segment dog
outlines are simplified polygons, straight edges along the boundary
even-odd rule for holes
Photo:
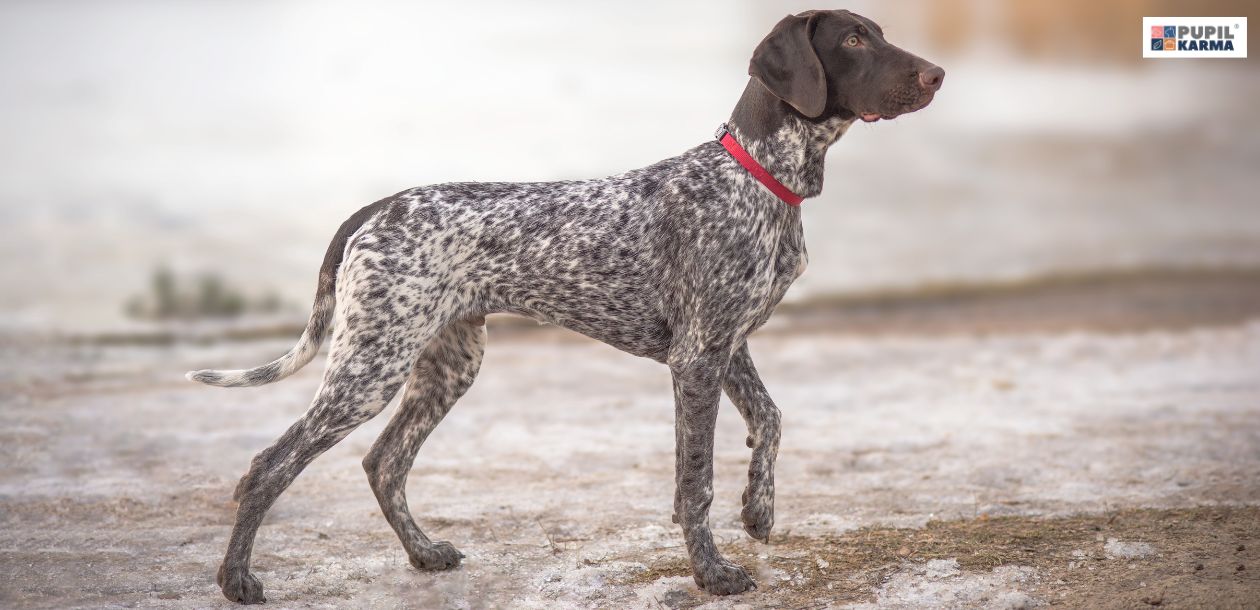
[[[672,375],[676,422],[676,480],[672,520],[681,526],[696,585],[716,595],[738,594],[756,586],[745,570],[720,556],[709,527],[715,420],[722,391],[746,420],[751,459],[740,519],[751,538],[767,542],[774,520],[774,468],[780,437],[780,413],[755,370],[745,338],[763,324],[807,263],[799,203],[822,192],[825,154],[853,122],[889,119],[927,107],[944,80],[944,70],[885,41],[880,25],[846,10],[826,10],[785,16],[754,49],[744,94],[714,140],[648,167],[603,179],[539,183],[451,183],[410,189],[365,206],[342,224],[325,254],[310,318],[295,348],[271,363],[248,370],[205,370],[188,373],[189,379],[215,386],[255,386],[283,379],[312,360],[330,328],[332,336],[323,381],[307,413],[256,458],[235,489],[239,510],[217,581],[227,599],[248,604],[265,601],[261,582],[248,571],[255,535],[269,507],[311,461],[382,410],[404,386],[399,409],[363,461],[374,494],[415,567],[425,571],[457,568],[464,556],[448,542],[430,540],[410,517],[404,483],[422,442],[475,380],[486,342],[485,315],[510,312],[567,328],[629,353],[667,364]]]

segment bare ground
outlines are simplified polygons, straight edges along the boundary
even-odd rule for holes
[[[495,327],[481,378],[423,448],[409,483],[412,509],[433,538],[450,540],[469,556],[453,573],[421,573],[412,569],[378,510],[358,464],[388,415],[373,420],[313,464],[274,507],[257,541],[254,565],[273,607],[672,607],[1092,607],[1260,608],[1260,325],[1235,296],[1257,289],[1219,281],[1076,299],[1016,290],[998,299],[953,295],[934,305],[903,303],[860,323],[861,306],[849,305],[848,318],[793,311],[752,343],[762,372],[785,414],[775,531],[770,546],[748,541],[737,524],[747,457],[741,421],[728,404],[720,417],[712,524],[724,550],[753,572],[761,587],[747,596],[718,599],[698,591],[687,575],[678,529],[670,523],[673,441],[668,374],[662,367],[565,334]],[[233,518],[232,487],[252,456],[302,413],[320,377],[314,364],[284,383],[239,392],[192,386],[180,378],[186,368],[260,363],[286,347],[281,341],[152,347],[95,344],[55,345],[12,341],[4,345],[0,441],[0,607],[228,607],[212,581]]]

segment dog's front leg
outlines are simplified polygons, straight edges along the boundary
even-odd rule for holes
[[[753,449],[749,467],[749,483],[742,496],[743,507],[741,516],[746,532],[755,539],[767,542],[774,520],[774,469],[780,438],[780,411],[772,400],[757,373],[745,342],[732,355],[723,384],[724,391],[745,419],[748,430],[747,446]]]
[[[713,497],[713,454],[715,425],[722,383],[730,358],[730,344],[693,351],[685,349],[671,355],[670,364],[677,410],[678,439],[682,444],[677,454],[682,463],[677,473],[677,488],[681,503],[681,523],[696,582],[700,587],[714,594],[724,595],[744,592],[756,586],[742,568],[723,559],[716,548],[708,523],[708,513]]]

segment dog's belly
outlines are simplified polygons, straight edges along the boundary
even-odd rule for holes
[[[672,335],[664,318],[645,308],[637,307],[631,302],[605,302],[603,307],[591,307],[589,303],[579,306],[535,300],[530,303],[523,303],[503,306],[502,311],[519,314],[539,321],[568,329],[604,343],[630,354],[664,362],[668,354]]]

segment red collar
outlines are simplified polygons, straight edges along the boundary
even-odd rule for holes
[[[804,199],[792,191],[773,176],[744,149],[729,131],[725,123],[719,127],[715,136],[730,154],[754,177],[784,202],[792,206],[799,206]]]

